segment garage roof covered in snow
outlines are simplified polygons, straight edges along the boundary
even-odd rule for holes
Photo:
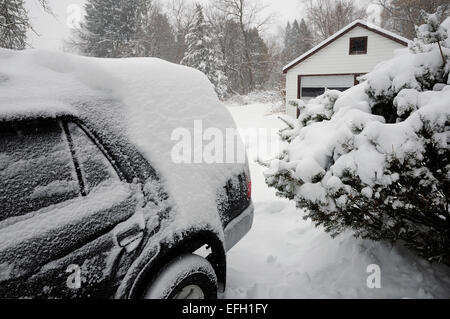
[[[368,30],[378,34],[403,45],[407,46],[410,40],[372,24],[366,22],[362,20],[356,20],[351,23],[330,37],[323,41],[288,64],[283,68],[283,73],[285,73],[317,52],[330,44],[352,30],[357,27],[361,27]]]

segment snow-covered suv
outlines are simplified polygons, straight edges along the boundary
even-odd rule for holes
[[[226,280],[226,251],[235,245],[250,229],[253,218],[248,164],[232,164],[175,163],[170,160],[170,130],[188,125],[197,115],[212,127],[217,116],[219,130],[234,124],[225,110],[216,99],[209,83],[200,72],[153,59],[132,59],[124,62],[89,59],[38,51],[20,53],[2,50],[0,54],[0,298],[216,298],[217,294],[224,291]],[[171,112],[170,108],[188,96],[192,98],[184,104],[191,112],[183,115],[183,104]],[[123,74],[131,69],[142,77],[134,83]],[[165,69],[158,82],[151,76]],[[203,114],[207,108],[213,108],[214,114]],[[163,98],[153,98],[170,89]],[[136,102],[140,107],[131,107]]]

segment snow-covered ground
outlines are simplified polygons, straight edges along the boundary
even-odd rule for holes
[[[275,196],[275,191],[266,187],[262,173],[263,169],[252,160],[250,164],[253,187],[253,198],[255,205],[255,218],[253,227],[249,234],[228,253],[228,284],[225,298],[450,298],[450,268],[438,265],[432,265],[402,247],[392,247],[387,243],[379,243],[355,238],[349,233],[333,239],[320,228],[315,228],[311,222],[302,220],[302,212],[295,208],[294,203]],[[270,104],[253,104],[244,106],[228,106],[239,128],[280,128],[285,126],[277,117],[281,114],[269,114]],[[371,265],[379,265],[381,272],[381,288],[368,289],[367,280],[373,272]],[[272,131],[273,139],[277,139],[276,134]]]

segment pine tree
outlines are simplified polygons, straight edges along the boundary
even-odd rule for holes
[[[85,21],[81,25],[80,29],[75,30],[72,39],[66,44],[80,53],[88,56],[117,58],[124,57],[144,57],[148,56],[160,58],[175,62],[175,39],[172,28],[166,15],[161,12],[161,8],[151,0],[89,0],[85,7],[86,13]]]
[[[269,62],[270,64],[270,55],[267,46],[265,42],[262,38],[259,32],[256,28],[253,28],[248,31],[248,38],[250,57],[250,67],[252,71],[253,77],[254,89],[260,90],[264,90],[266,88],[264,86],[267,80],[270,69]]]
[[[282,52],[283,62],[287,63],[293,60],[295,57],[294,49],[292,45],[294,37],[295,37],[293,33],[294,32],[293,27],[292,27],[290,22],[288,22],[285,29],[284,36],[284,48]]]
[[[75,37],[69,45],[75,47],[83,54],[98,57],[120,57],[145,56],[145,48],[142,42],[142,38],[145,33],[145,28],[148,18],[149,13],[148,9],[149,3],[147,0],[89,0],[85,7],[86,14],[85,20],[81,25],[80,29],[76,30],[74,35]]]
[[[11,49],[21,50],[26,48],[28,44],[27,41],[27,32],[31,27],[26,10],[24,9],[24,0],[0,0],[0,47]]]
[[[239,26],[234,20],[222,20],[221,23],[217,23],[214,28],[214,33],[218,35],[216,38],[219,43],[221,53],[225,62],[225,74],[228,81],[228,87],[229,91],[235,94],[243,94],[247,93],[248,85],[246,82],[246,75],[247,73],[243,66],[245,62],[244,55],[244,49],[245,43]]]
[[[291,61],[301,55],[307,51],[312,47],[313,41],[312,33],[305,23],[303,18],[300,23],[300,25],[296,19],[291,25],[289,22],[286,28],[285,35],[284,43],[285,47],[283,53],[283,55],[285,62]]]
[[[299,26],[300,45],[300,50],[301,54],[302,54],[306,52],[312,48],[314,43],[314,38],[312,33],[310,29],[307,25],[304,19],[302,19]]]
[[[293,58],[294,54],[293,54],[291,46],[292,32],[292,28],[290,22],[288,22],[285,29],[284,36],[284,40],[283,45],[284,43],[284,48],[282,54],[283,58],[283,62],[286,63],[290,62]]]
[[[284,46],[285,48],[289,47],[290,43],[289,44],[291,37],[291,26],[290,22],[288,22],[285,29],[284,40]]]
[[[227,79],[223,71],[224,63],[216,43],[213,39],[210,26],[206,23],[201,5],[197,4],[196,7],[196,19],[195,24],[190,32],[186,36],[187,50],[181,63],[182,64],[195,68],[203,72],[213,84],[218,95],[222,98],[225,96],[228,90],[227,83]]]
[[[159,8],[155,8],[151,14],[149,20],[149,25],[145,29],[144,39],[145,53],[148,56],[161,58],[173,62],[178,62],[177,57],[175,36],[172,28],[166,15],[160,12]]]
[[[302,54],[301,49],[302,36],[300,32],[300,27],[297,20],[294,20],[294,21],[292,25],[291,37],[289,40],[289,44],[292,49],[292,52],[294,56],[294,58],[297,57]]]

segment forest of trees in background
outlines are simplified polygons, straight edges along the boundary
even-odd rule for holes
[[[157,0],[87,0],[85,7],[85,17],[79,28],[74,30],[65,44],[66,50],[88,56],[103,57],[156,57],[196,68],[204,72],[215,86],[218,94],[222,99],[234,94],[246,94],[255,90],[280,90],[284,87],[282,71],[283,66],[356,19],[367,19],[366,8],[360,8],[351,0],[303,0],[298,13],[300,19],[288,22],[276,36],[268,37],[266,32],[273,20],[268,9],[257,0],[211,0],[204,5],[196,4],[182,0],[170,0],[162,2]],[[380,6],[382,27],[412,39],[415,33],[415,26],[423,23],[421,11],[434,12],[439,5],[448,16],[450,5],[449,0],[371,0]],[[28,47],[27,32],[33,29],[24,6],[24,0],[0,0],[0,47],[15,49],[24,49]],[[34,0],[42,5],[47,12],[52,14],[47,0]]]
[[[271,73],[279,71],[271,68],[276,58],[269,50],[266,41],[262,38],[261,30],[269,21],[262,16],[262,8],[257,1],[243,0],[215,0],[205,6],[188,3],[182,0],[171,0],[163,6],[160,2],[153,0],[89,0],[85,7],[86,15],[79,29],[74,31],[71,38],[66,44],[66,49],[88,56],[117,58],[124,57],[158,57],[174,63],[180,63],[199,69],[204,72],[215,85],[217,93],[223,98],[231,94],[246,94],[257,89],[273,88],[277,83],[270,83]]]

